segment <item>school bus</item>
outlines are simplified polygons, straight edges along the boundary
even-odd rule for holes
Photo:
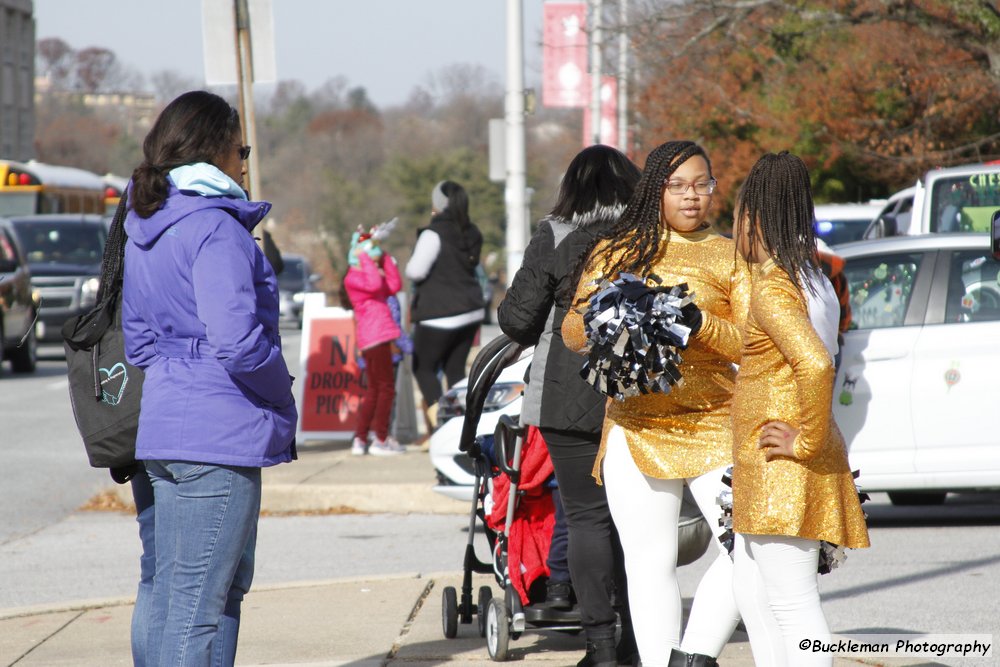
[[[105,188],[105,215],[109,217],[113,216],[118,206],[122,194],[127,186],[128,182],[127,178],[108,173],[103,176]]]
[[[0,159],[0,216],[18,216],[49,213],[89,213],[103,215],[105,211],[105,184],[103,179],[96,174],[82,169],[41,163],[33,160],[24,163]]]

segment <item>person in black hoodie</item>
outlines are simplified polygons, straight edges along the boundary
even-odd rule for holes
[[[443,371],[449,387],[465,377],[467,358],[485,313],[483,293],[475,271],[479,264],[483,238],[481,232],[469,218],[467,193],[460,184],[450,181],[441,181],[432,190],[432,216],[430,226],[421,229],[412,255],[404,273],[416,284],[410,319],[415,323],[414,334],[413,373],[423,396],[425,413],[430,406],[435,404],[443,393],[439,374]]]
[[[604,145],[595,145],[582,150],[567,167],[554,208],[539,223],[512,284],[498,310],[498,322],[502,330],[519,345],[536,345],[522,408],[521,423],[539,426],[552,460],[569,530],[569,567],[587,638],[587,653],[579,665],[587,667],[617,665],[620,658],[630,664],[635,650],[626,612],[623,608],[623,638],[615,655],[616,603],[626,604],[621,554],[603,486],[598,485],[591,473],[599,447],[604,416],[605,397],[594,391],[580,376],[581,359],[563,345],[561,324],[571,304],[584,261],[624,210],[641,173],[623,153]]]

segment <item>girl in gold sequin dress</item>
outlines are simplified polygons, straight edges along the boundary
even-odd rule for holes
[[[748,302],[746,263],[736,260],[735,244],[706,225],[715,185],[705,150],[691,142],[669,142],[650,152],[641,181],[612,235],[597,245],[578,284],[575,303],[585,305],[601,276],[613,278],[620,272],[659,276],[665,285],[687,283],[704,320],[683,356],[684,383],[667,394],[649,394],[608,402],[601,447],[594,470],[599,480],[602,472],[609,505],[624,551],[633,626],[643,666],[673,665],[671,653],[683,664],[713,665],[739,619],[732,591],[732,561],[717,539],[718,557],[701,581],[681,645],[681,602],[676,575],[678,520],[684,485],[688,486],[714,533],[719,533],[721,475],[732,459],[730,405],[737,361],[742,347],[740,334]],[[578,352],[586,344],[581,313],[571,310],[564,320],[562,332],[567,347]],[[688,663],[678,650],[697,655],[697,662]]]
[[[836,330],[817,331],[809,316],[818,310],[823,279],[814,262],[813,211],[808,172],[800,159],[786,152],[765,155],[751,170],[739,193],[735,227],[739,251],[753,267],[750,305],[732,411],[734,447],[733,501],[735,594],[748,631],[756,665],[793,666],[832,665],[832,655],[799,650],[801,640],[829,641],[830,634],[820,603],[817,585],[817,568],[821,541],[852,548],[869,547],[867,531],[842,438],[832,416]]]

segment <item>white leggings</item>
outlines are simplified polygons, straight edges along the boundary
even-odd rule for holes
[[[624,551],[629,603],[636,640],[644,667],[667,666],[671,649],[679,646],[682,610],[676,571],[679,514],[685,481],[715,536],[723,531],[718,525],[721,509],[716,500],[722,487],[723,468],[689,479],[659,479],[646,476],[635,465],[621,429],[616,426],[610,430],[603,467],[603,477],[609,505]],[[729,639],[739,619],[732,587],[732,561],[718,540],[714,539],[720,554],[703,576],[696,593],[682,647],[684,651],[717,657]]]
[[[734,594],[748,632],[755,664],[760,667],[830,667],[833,663],[832,655],[799,650],[799,641],[816,639],[829,643],[830,632],[820,604],[817,576],[819,542],[796,537],[736,534],[734,550]]]

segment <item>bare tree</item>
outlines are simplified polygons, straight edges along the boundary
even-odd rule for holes
[[[99,92],[103,90],[110,74],[114,72],[117,59],[114,53],[108,49],[101,47],[88,47],[76,53],[76,78],[82,92]]]

